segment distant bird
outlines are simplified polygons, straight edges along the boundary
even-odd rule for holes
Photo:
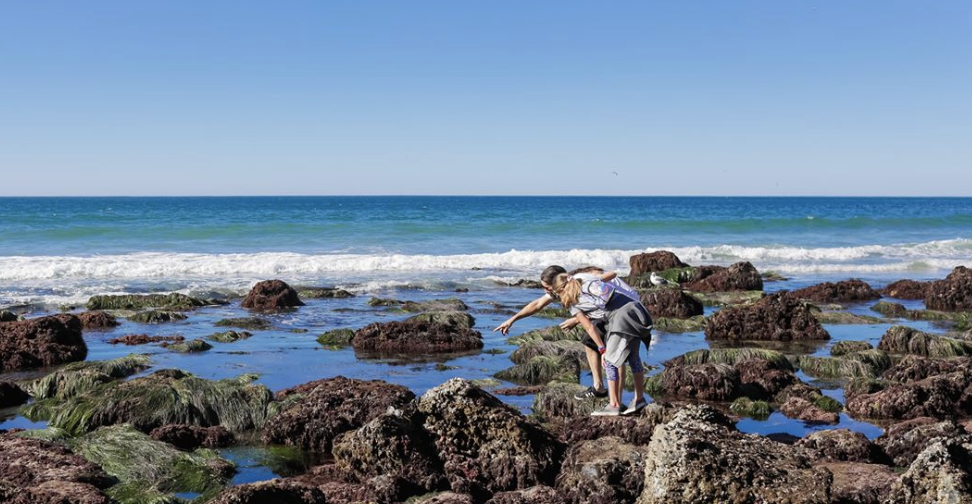
[[[616,176],[620,175],[617,173],[619,172],[614,171],[611,172]]]
[[[654,272],[651,272],[650,277],[650,282],[656,286],[665,285],[670,282],[666,279],[661,277]]]

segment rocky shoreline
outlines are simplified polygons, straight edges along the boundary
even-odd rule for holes
[[[686,265],[668,251],[632,256],[630,283],[638,288],[659,329],[669,333],[702,332],[709,346],[666,359],[645,384],[656,402],[634,417],[590,418],[596,402],[574,400],[586,362],[578,330],[564,331],[555,326],[515,335],[510,367],[495,374],[498,379],[520,385],[535,398],[530,416],[501,401],[490,383],[453,378],[418,395],[391,381],[348,379],[339,373],[273,392],[252,373],[212,381],[175,368],[153,369],[150,357],[136,353],[110,360],[88,361],[84,333],[115,327],[118,318],[162,325],[227,301],[178,295],[93,296],[85,312],[24,319],[6,311],[0,323],[0,373],[57,367],[39,379],[0,380],[0,408],[15,408],[30,420],[46,422],[47,429],[0,432],[0,503],[267,502],[322,503],[559,503],[612,502],[647,504],[693,502],[874,503],[972,502],[972,271],[960,266],[943,280],[924,282],[904,280],[876,289],[857,279],[766,294],[763,277],[749,262],[723,267]],[[368,305],[407,317],[319,335],[322,347],[350,348],[361,358],[390,355],[473,355],[485,348],[469,306],[458,298],[419,302],[375,299]],[[171,352],[206,353],[211,342],[234,343],[266,328],[262,312],[305,309],[301,297],[346,298],[347,291],[291,286],[277,279],[259,283],[242,302],[252,317],[223,319],[211,336],[189,340],[132,334],[118,340],[127,345],[162,343]],[[235,465],[220,455],[220,448],[243,442],[313,454],[314,463],[295,474],[264,482],[230,485]],[[740,433],[737,419],[768,416],[773,410],[816,426],[837,424],[841,415],[882,425],[886,431],[874,440],[846,429],[827,429],[790,439]],[[828,324],[871,323],[890,324],[877,344],[839,340],[826,356],[794,352],[800,343],[829,344]],[[844,386],[841,402],[824,393],[808,378],[836,381]],[[848,313],[843,305],[871,303],[873,316]],[[899,321],[926,321],[935,331],[895,324]],[[922,299],[925,309],[906,308],[896,301]],[[647,278],[654,271],[670,284],[654,287]]]

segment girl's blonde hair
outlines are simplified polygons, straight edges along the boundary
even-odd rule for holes
[[[553,284],[554,291],[558,293],[559,299],[564,308],[569,308],[578,302],[581,290],[581,282],[566,273],[561,273],[555,277]]]

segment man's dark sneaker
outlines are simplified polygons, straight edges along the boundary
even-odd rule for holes
[[[606,389],[599,390],[594,388],[595,387],[591,386],[586,389],[574,395],[575,400],[581,400],[597,398],[603,398],[608,396],[608,393]]]

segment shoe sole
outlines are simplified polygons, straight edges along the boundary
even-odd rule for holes
[[[621,416],[620,411],[614,412],[609,412],[595,411],[591,413],[591,416]]]
[[[647,406],[647,402],[634,408],[629,408],[625,410],[622,414],[623,415],[629,415],[634,414],[645,408]]]

